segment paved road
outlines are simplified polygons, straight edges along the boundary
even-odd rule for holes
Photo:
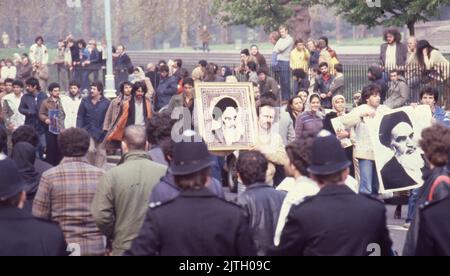
[[[401,256],[407,233],[407,229],[403,228],[403,225],[405,221],[404,219],[406,218],[408,209],[407,206],[403,206],[402,211],[402,220],[396,220],[392,218],[394,218],[395,206],[389,206],[388,204],[387,209],[387,218],[388,222],[387,222],[393,244],[394,250],[398,252],[399,256],[400,254]]]

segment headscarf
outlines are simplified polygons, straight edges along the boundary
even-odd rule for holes
[[[28,143],[24,142],[19,142],[14,146],[12,154],[12,159],[16,164],[23,179],[26,183],[27,188],[26,190],[28,197],[36,194],[40,180],[41,174],[36,171],[34,167],[34,163],[36,159],[36,151],[35,147]]]
[[[342,112],[338,112],[336,108],[336,102],[340,99],[342,99],[344,101],[344,105],[345,105],[346,101],[345,97],[342,95],[337,95],[333,97],[332,100],[333,111],[335,111],[339,117],[340,116],[341,116],[345,114],[345,107],[344,107],[344,111]]]
[[[138,67],[135,68],[134,78],[132,82],[133,84],[137,82],[145,80],[146,76],[145,77],[145,73],[142,68],[138,66]]]

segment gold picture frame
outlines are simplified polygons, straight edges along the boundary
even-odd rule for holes
[[[195,103],[198,122],[198,127],[199,133],[204,139],[210,151],[222,151],[249,150],[256,145],[257,139],[257,121],[255,100],[253,87],[253,83],[219,83],[202,83],[196,84],[195,91]]]

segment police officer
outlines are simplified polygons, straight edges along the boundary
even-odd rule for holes
[[[25,184],[22,180],[18,170],[13,161],[7,158],[0,161],[0,256],[67,256],[66,248],[67,246],[62,231],[58,225],[50,222],[40,220],[33,217],[28,213],[23,210],[26,199]]]
[[[161,205],[156,203],[151,205],[139,235],[134,241],[130,249],[124,254],[130,256],[149,256],[153,255],[170,256],[256,256],[256,251],[249,228],[249,221],[241,208],[218,197],[205,187],[210,175],[210,169],[213,164],[213,160],[204,141],[199,136],[182,136],[182,142],[174,144],[173,157],[169,170],[175,177],[175,181],[182,191],[177,198]]]
[[[437,179],[433,185],[427,202],[420,207],[419,233],[417,242],[416,253],[417,256],[450,256],[450,211],[450,158],[450,150],[449,152],[447,168],[448,176],[442,176]]]
[[[314,140],[312,148],[312,162],[308,170],[313,180],[317,182],[321,190],[317,195],[306,200],[301,204],[291,209],[287,222],[282,234],[279,247],[274,251],[275,255],[320,256],[328,256],[332,255],[343,256],[390,255],[392,243],[386,225],[385,207],[380,202],[355,193],[349,188],[344,183],[349,173],[350,162],[346,157],[345,153],[336,137],[323,129]]]

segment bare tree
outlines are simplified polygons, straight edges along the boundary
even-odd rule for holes
[[[124,1],[122,0],[115,0],[115,7],[114,26],[114,34],[113,39],[114,37],[115,44],[124,43],[124,28],[125,24],[124,19]]]
[[[93,17],[93,0],[83,0],[82,3],[83,14],[82,25],[82,34],[85,39],[90,39],[91,37],[92,15]]]

